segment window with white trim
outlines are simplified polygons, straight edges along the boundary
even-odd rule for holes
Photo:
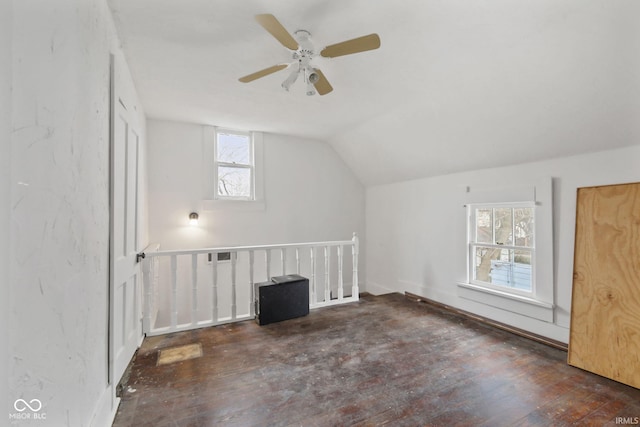
[[[534,295],[535,285],[535,207],[533,203],[521,203],[493,204],[477,204],[469,205],[469,230],[468,259],[470,283],[487,288],[518,295],[529,296]]]
[[[255,200],[255,162],[253,137],[252,133],[217,129],[215,135],[214,163],[215,199],[242,200]]]
[[[553,180],[549,176],[535,179],[508,177],[512,182],[505,185],[489,185],[476,188],[466,187],[465,204],[466,236],[460,250],[466,249],[467,274],[463,281],[458,281],[458,295],[462,298],[484,305],[489,310],[494,308],[550,323],[555,322],[555,293],[553,229]]]

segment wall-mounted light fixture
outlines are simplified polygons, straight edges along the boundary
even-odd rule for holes
[[[189,214],[189,224],[193,226],[194,226],[198,225],[198,221],[199,217],[197,213],[193,212]]]

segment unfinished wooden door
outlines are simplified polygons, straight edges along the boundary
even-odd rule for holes
[[[572,365],[640,389],[640,183],[583,188],[578,189],[575,246],[573,288],[568,363]]]

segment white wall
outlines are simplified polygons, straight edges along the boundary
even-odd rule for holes
[[[9,329],[10,275],[9,270],[10,236],[11,188],[10,183],[11,155],[11,27],[12,5],[10,1],[1,1],[0,6],[0,299],[3,303],[0,307],[0,413],[7,414],[11,407],[8,388],[9,336]]]
[[[212,210],[204,210],[204,182],[211,159],[205,156],[205,126],[154,120],[149,120],[147,126],[149,150],[149,203],[150,241],[160,243],[162,249],[196,248],[222,246],[267,244],[329,240],[349,240],[354,230],[362,236],[364,231],[364,188],[329,145],[321,142],[273,134],[263,134],[264,156],[264,208],[237,209],[222,205]],[[188,226],[188,215],[192,210],[200,214],[200,225],[196,228]]]
[[[13,128],[11,162],[11,210],[10,271],[11,299],[10,303],[11,351],[9,401],[39,399],[43,406],[39,414],[46,414],[46,425],[88,426],[110,424],[111,397],[107,381],[107,356],[109,251],[109,52],[119,48],[110,12],[103,0],[13,1],[13,82],[12,104]],[[41,420],[13,421],[20,425],[45,425]]]
[[[366,289],[371,292],[407,291],[564,342],[568,342],[573,265],[576,189],[580,187],[640,181],[640,146],[532,163],[447,175],[368,188],[366,192],[367,280]],[[490,187],[533,184],[541,177],[553,177],[554,264],[557,307],[553,324],[544,322],[458,297],[457,282],[466,279],[466,222],[464,205],[466,186]]]

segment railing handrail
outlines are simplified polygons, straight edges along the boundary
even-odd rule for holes
[[[145,253],[146,257],[167,256],[179,255],[200,254],[226,252],[233,252],[248,251],[265,250],[295,248],[318,247],[327,246],[354,245],[356,236],[354,232],[354,240],[311,242],[299,243],[277,244],[266,245],[244,246],[214,247],[210,248],[175,250],[168,250]]]

